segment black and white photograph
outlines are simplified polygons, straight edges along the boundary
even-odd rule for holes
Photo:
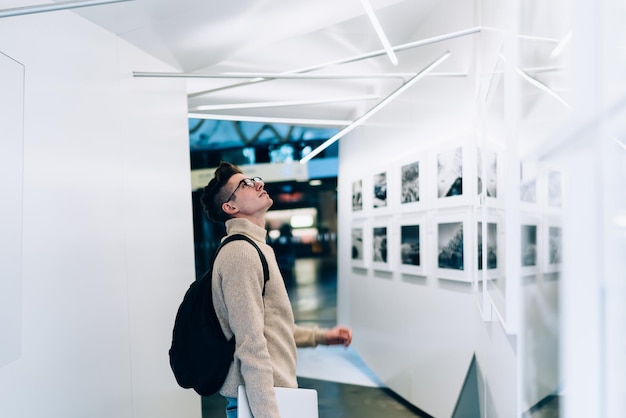
[[[562,256],[562,228],[557,226],[550,226],[548,229],[548,266],[552,266],[552,267],[560,265],[562,261],[561,254]]]
[[[537,187],[536,180],[532,179],[521,183],[520,188],[520,198],[521,202],[529,203],[533,204],[537,202],[537,190],[536,192]]]
[[[420,201],[419,172],[419,162],[416,161],[410,164],[404,165],[401,168],[401,203],[404,204]]]
[[[385,172],[374,175],[373,198],[373,207],[376,208],[387,207],[387,173]]]
[[[421,266],[420,241],[420,224],[415,224],[413,225],[400,225],[400,237],[401,243],[400,248],[401,262],[403,265],[416,266]]]
[[[548,174],[548,202],[549,206],[556,207],[561,207],[562,203],[562,194],[561,173],[557,171],[550,171]]]
[[[388,263],[388,253],[387,232],[388,230],[386,226],[375,226],[373,229],[373,256],[372,260],[376,263]]]
[[[486,249],[487,253],[487,269],[497,269],[497,254],[498,250],[497,235],[497,223],[487,223],[486,227],[487,229]],[[477,260],[478,270],[483,270],[483,248],[485,247],[483,244],[483,223],[479,221],[477,227],[478,255]]]
[[[463,194],[463,181],[462,148],[458,146],[458,148],[439,154],[437,160],[437,184],[438,198],[442,198],[454,196],[458,196]]]
[[[363,209],[363,205],[362,180],[357,180],[352,183],[352,211],[360,211]]]
[[[537,225],[521,225],[521,263],[523,267],[532,267],[537,266]]]
[[[363,238],[363,228],[352,228],[351,237],[351,246],[352,244],[351,256],[352,260],[357,261],[364,261],[364,256],[363,249],[364,251]]]
[[[485,195],[488,197],[497,198],[497,156],[496,152],[479,148],[477,155],[477,170],[478,176],[477,193],[480,194],[483,192],[483,185],[485,188]],[[483,163],[484,165],[484,174],[483,171]]]
[[[464,270],[464,247],[463,222],[453,222],[449,223],[438,223],[438,267],[443,269],[460,270]]]

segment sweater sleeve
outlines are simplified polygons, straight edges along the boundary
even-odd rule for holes
[[[313,327],[306,327],[295,325],[294,328],[294,336],[297,347],[314,347],[318,345],[327,345],[326,334],[326,330],[317,328],[317,326]]]
[[[274,391],[273,370],[264,330],[264,307],[262,291],[264,281],[261,263],[258,253],[249,243],[242,241],[236,241],[228,244],[219,255],[219,273],[222,277],[222,289],[226,306],[228,310],[228,322],[235,337],[236,344],[235,355],[241,362],[241,372],[252,411],[255,417],[262,418],[273,418],[280,417]]]

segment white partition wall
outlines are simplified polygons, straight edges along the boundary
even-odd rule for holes
[[[0,53],[0,123],[3,138],[0,142],[0,189],[3,195],[3,203],[0,209],[0,222],[2,233],[0,240],[0,269],[2,276],[0,283],[0,333],[3,337],[3,341],[0,345],[0,367],[15,361],[21,354],[21,340],[22,300],[21,296],[22,280],[22,206],[23,184],[23,152],[24,68],[22,64],[5,55]]]
[[[503,2],[486,1],[476,4],[474,22],[482,28],[476,47],[475,67],[469,68],[471,82],[428,78],[417,84],[340,142],[339,195],[339,317],[355,328],[354,347],[384,383],[418,407],[435,417],[465,416],[458,406],[471,365],[475,359],[481,417],[519,417],[558,397],[561,417],[624,416],[624,307],[624,233],[624,182],[625,133],[623,24],[624,7],[616,2],[565,1],[536,3],[523,1]],[[438,186],[446,183],[448,154],[457,159],[464,193],[443,198]],[[407,189],[420,197],[408,206],[403,200]],[[497,193],[479,192],[497,178]],[[427,37],[429,28],[421,26],[415,38]],[[403,174],[400,170],[414,162],[416,168]],[[404,259],[412,250],[420,256]]]
[[[200,397],[178,387],[169,368],[168,353],[174,316],[182,295],[194,277],[193,247],[185,86],[183,81],[134,80],[131,71],[148,67],[172,70],[105,31],[68,11],[0,19],[0,47],[2,82],[11,80],[19,95],[2,88],[1,107],[15,112],[17,126],[0,125],[0,139],[16,146],[13,163],[21,165],[20,111],[23,105],[23,183],[22,242],[11,235],[16,257],[22,249],[23,259],[21,281],[17,270],[2,270],[1,281],[16,284],[11,287],[12,324],[20,328],[2,336],[3,349],[8,335],[12,349],[0,365],[0,416],[14,418],[41,417],[200,417]],[[19,186],[20,170],[16,168],[11,185]],[[19,63],[6,69],[6,60]],[[10,239],[3,231],[0,240]]]

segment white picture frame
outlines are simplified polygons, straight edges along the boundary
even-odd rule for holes
[[[471,204],[478,201],[477,190],[477,165],[476,161],[477,149],[474,145],[464,145],[462,141],[459,145],[449,145],[432,151],[429,167],[429,175],[432,199],[434,208],[452,208]]]
[[[392,171],[387,167],[382,167],[370,174],[369,198],[370,196],[370,209],[373,216],[378,216],[390,214],[392,210],[394,193],[392,191],[393,178]]]
[[[367,224],[364,220],[355,220],[351,226],[351,265],[354,267],[363,268],[367,268],[370,256],[369,247],[369,230]]]
[[[425,266],[427,259],[425,250],[427,246],[426,234],[427,236],[425,217],[417,215],[406,215],[398,218],[395,229],[396,233],[398,248],[395,257],[399,271],[404,274],[420,275],[424,275],[426,270]]]
[[[404,213],[418,211],[425,208],[428,200],[427,192],[425,187],[427,171],[427,163],[424,155],[418,155],[397,162],[395,170],[396,172],[394,185],[397,189],[397,193],[393,193],[397,198],[398,211]]]
[[[435,258],[436,273],[438,278],[467,282],[472,282],[473,270],[474,263],[471,256],[475,247],[475,236],[474,229],[469,221],[469,217],[463,213],[456,215],[445,215],[434,217],[434,231],[436,247]]]
[[[364,200],[363,191],[363,179],[359,178],[352,181],[352,197],[351,210],[353,214],[362,214],[364,210],[364,205],[363,198]]]
[[[520,273],[524,276],[537,274],[540,270],[540,266],[542,261],[541,256],[541,251],[542,251],[540,238],[542,233],[540,219],[534,216],[528,216],[522,218],[520,226],[520,257],[518,262],[520,263]]]
[[[548,273],[553,273],[561,271],[562,260],[563,230],[560,220],[553,218],[548,218],[543,229],[543,235],[542,256],[544,257],[542,265],[543,265],[543,270]]]
[[[372,269],[383,271],[392,271],[392,245],[391,238],[392,234],[391,225],[391,218],[387,217],[375,218],[372,220],[369,238],[370,238],[371,264]]]
[[[557,169],[548,169],[546,175],[546,205],[548,209],[555,210],[560,210],[563,205],[563,176],[561,171]]]
[[[491,208],[497,208],[501,209],[504,207],[505,193],[505,189],[503,186],[506,180],[505,176],[506,174],[503,169],[504,165],[500,153],[494,147],[478,147],[476,150],[476,171],[477,176],[476,193],[480,200],[479,201]]]
[[[479,218],[476,223],[476,270],[481,273],[484,267],[488,277],[494,277],[500,275],[502,260],[502,249],[504,242],[502,235],[502,230],[503,226],[501,222],[494,217],[487,217],[486,223]],[[483,238],[483,229],[487,231],[487,236]],[[486,257],[483,257],[483,250],[486,250]],[[485,229],[482,225],[485,224]]]

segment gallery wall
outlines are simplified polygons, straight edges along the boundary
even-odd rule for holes
[[[431,78],[417,84],[340,142],[339,205],[339,243],[339,316],[355,327],[355,348],[384,383],[425,412],[437,417],[463,416],[456,409],[468,383],[471,366],[475,360],[481,417],[517,416],[559,391],[559,268],[545,257],[550,227],[558,228],[561,208],[550,206],[547,195],[551,164],[533,165],[539,200],[526,206],[520,199],[520,141],[527,149],[538,145],[535,136],[531,145],[519,134],[521,115],[540,113],[545,124],[524,118],[524,128],[542,135],[563,121],[564,112],[541,96],[535,103],[513,68],[521,56],[515,34],[532,16],[545,18],[545,10],[522,9],[519,3],[482,2],[473,9],[474,23],[483,28],[476,42],[466,80]],[[452,191],[445,173],[457,175],[445,166],[451,161],[462,173],[462,193]],[[419,262],[402,256],[412,245],[410,234],[419,231]],[[460,256],[446,257],[445,247],[461,247]],[[419,200],[407,201],[406,188],[418,190]],[[410,170],[419,171],[419,181],[411,186]],[[386,203],[375,198],[379,187],[384,187]],[[428,27],[419,29],[416,38],[428,36]],[[384,241],[386,254],[381,257],[377,241]],[[520,253],[535,254],[525,262]],[[457,238],[446,235],[449,229],[458,233]]]
[[[1,109],[23,109],[23,117],[16,126],[2,124],[0,136],[13,144],[18,159],[23,149],[23,170],[15,169],[11,175],[17,188],[23,172],[22,205],[22,244],[11,234],[0,234],[3,247],[22,249],[21,269],[2,269],[2,283],[11,283],[14,320],[10,351],[0,365],[0,416],[14,418],[42,416],[51,417],[200,417],[200,398],[178,387],[171,374],[167,355],[174,316],[180,299],[194,276],[185,85],[182,81],[134,79],[131,71],[148,68],[167,72],[172,70],[69,11],[0,19],[0,51],[18,72],[2,72],[2,77],[24,78],[16,94],[0,94]]]

